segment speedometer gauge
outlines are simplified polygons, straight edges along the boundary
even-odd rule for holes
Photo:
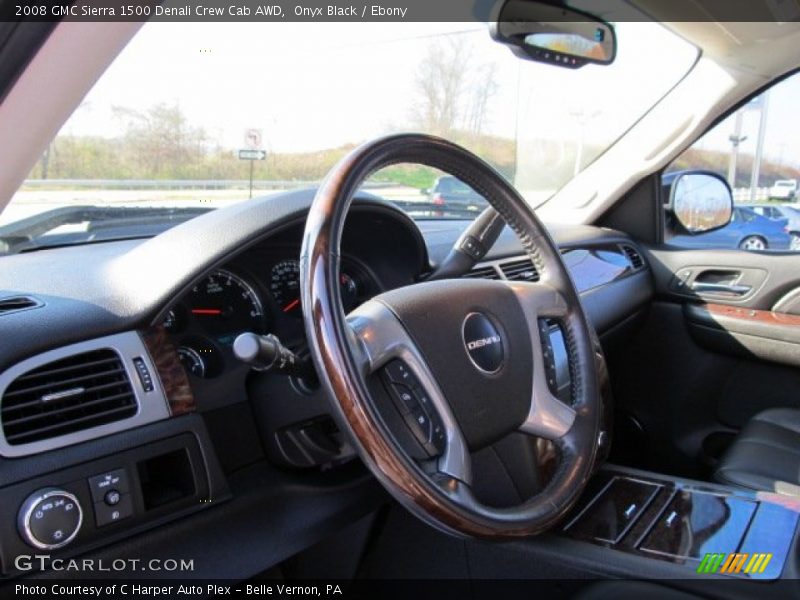
[[[270,291],[281,312],[289,316],[300,317],[302,313],[300,299],[300,270],[299,261],[292,259],[288,259],[277,263],[272,267],[270,274]],[[357,300],[362,291],[360,281],[351,274],[341,271],[340,276],[340,286],[342,302],[345,311],[348,312],[358,304]]]
[[[209,335],[221,344],[230,345],[238,334],[249,331],[258,333],[263,330],[264,313],[261,302],[252,287],[237,275],[225,270],[215,270],[193,287],[187,299],[192,319]]]
[[[300,289],[299,278],[300,268],[297,260],[285,260],[274,265],[271,270],[270,286],[270,290],[281,311],[286,314],[299,317],[301,315],[300,306]]]

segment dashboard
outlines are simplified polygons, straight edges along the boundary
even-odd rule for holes
[[[233,342],[238,335],[245,332],[277,335],[289,348],[296,349],[304,347],[304,335],[300,300],[299,263],[300,247],[289,246],[282,248],[269,247],[265,252],[253,253],[222,268],[215,269],[193,285],[189,292],[169,307],[161,324],[175,343],[181,363],[191,376],[198,379],[208,379],[223,375],[238,364],[231,351]],[[341,266],[340,285],[343,308],[348,312],[382,290],[363,262],[353,258],[343,257]]]
[[[198,523],[214,533],[225,518],[227,541],[259,545],[264,531],[277,536],[266,554],[238,562],[235,574],[227,564],[225,577],[246,577],[299,549],[278,539],[311,544],[330,529],[372,509],[383,496],[379,485],[359,468],[353,449],[335,426],[325,392],[316,385],[275,373],[255,371],[234,357],[231,343],[242,332],[272,334],[299,356],[307,353],[299,291],[299,264],[304,225],[313,190],[264,198],[207,213],[151,238],[52,249],[5,257],[0,279],[0,301],[7,294],[35,301],[28,309],[0,312],[2,336],[17,343],[0,345],[0,504],[33,510],[44,494],[57,494],[82,509],[83,519],[65,544],[44,544],[62,557],[94,551],[110,558],[125,555],[128,540],[196,558],[208,574],[216,572],[215,545],[197,546]],[[358,196],[345,223],[340,252],[340,293],[346,311],[383,292],[420,281],[444,258],[470,221],[413,221],[399,209],[371,195]],[[603,340],[610,339],[635,315],[645,310],[653,294],[650,271],[632,239],[618,232],[596,227],[549,227],[561,249],[591,321]],[[536,282],[539,275],[512,232],[504,231],[489,254],[465,276]],[[559,324],[549,322],[542,340],[550,345],[555,392],[569,394],[569,367]],[[5,577],[19,575],[5,558],[29,551],[32,541],[21,536],[16,522],[0,522],[0,569]],[[125,508],[111,510],[103,485],[124,485],[112,498]],[[74,380],[92,382],[77,394]],[[43,388],[49,397],[45,407],[37,400]],[[16,443],[8,434],[24,435],[24,443]],[[153,528],[147,539],[134,534]]]

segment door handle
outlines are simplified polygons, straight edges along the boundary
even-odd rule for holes
[[[738,284],[728,284],[714,283],[698,281],[694,281],[690,286],[692,290],[698,293],[717,294],[721,295],[742,296],[751,291],[752,287],[750,286]]]

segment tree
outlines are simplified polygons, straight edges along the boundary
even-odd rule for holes
[[[460,105],[466,82],[466,76],[469,60],[470,50],[463,37],[454,35],[438,39],[429,45],[426,56],[420,66],[416,81],[416,86],[420,101],[415,110],[415,117],[421,127],[426,131],[440,135],[449,135],[457,126],[462,109]]]
[[[121,146],[131,164],[136,166],[134,170],[155,178],[167,177],[178,178],[191,177],[197,166],[204,159],[208,137],[203,127],[191,126],[177,103],[172,105],[161,103],[142,111],[117,106],[113,107],[114,114],[122,123],[125,130]]]
[[[458,33],[437,39],[428,46],[427,53],[419,68],[416,79],[418,103],[412,116],[423,130],[440,135],[452,137],[456,129],[463,129],[477,136],[482,133],[488,119],[490,99],[497,93],[498,85],[495,76],[495,67],[493,63],[475,64],[469,38]]]
[[[488,118],[489,110],[489,102],[497,92],[499,87],[495,75],[496,64],[490,63],[478,67],[475,71],[475,75],[472,82],[472,98],[468,114],[467,129],[472,133],[476,135],[482,134]]]

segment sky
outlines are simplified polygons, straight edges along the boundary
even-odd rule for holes
[[[416,129],[412,114],[416,102],[415,77],[432,41],[443,32],[467,37],[471,67],[491,66],[498,86],[489,106],[487,133],[515,139],[519,125],[521,136],[585,141],[603,146],[614,140],[687,71],[695,56],[694,49],[653,23],[619,23],[620,48],[616,62],[609,67],[590,65],[576,71],[516,59],[507,48],[491,40],[485,24],[465,23],[147,23],[107,71],[61,131],[66,134],[117,136],[121,124],[112,117],[112,105],[143,109],[159,102],[178,103],[192,124],[201,125],[226,148],[242,147],[246,128],[262,129],[265,149],[277,152],[296,152],[322,149],[361,141],[389,131]]]
[[[423,40],[435,33],[472,30],[472,37],[489,38],[484,28],[475,24],[414,24],[283,23],[275,25],[256,23],[149,23],[141,30],[89,94],[84,105],[65,127],[63,132],[115,136],[118,125],[111,116],[110,106],[119,105],[141,109],[159,102],[178,103],[191,122],[202,125],[228,148],[242,145],[245,128],[261,128],[267,149],[285,152],[316,150],[363,139],[389,128],[406,126],[410,118],[409,88],[428,45]],[[497,65],[506,79],[513,64],[508,50],[496,44],[485,43],[476,54],[475,61],[506,63]],[[495,129],[511,136],[515,120],[504,113],[497,115]]]
[[[775,162],[795,168],[800,168],[800,116],[798,112],[798,102],[800,98],[800,72],[775,85],[768,93],[766,114],[764,146],[764,156]],[[729,151],[733,147],[729,138],[735,131],[735,114],[733,114],[703,137],[695,146],[704,149]],[[761,113],[758,108],[748,107],[743,113],[741,135],[748,137],[739,146],[740,153],[754,154],[756,149]]]

